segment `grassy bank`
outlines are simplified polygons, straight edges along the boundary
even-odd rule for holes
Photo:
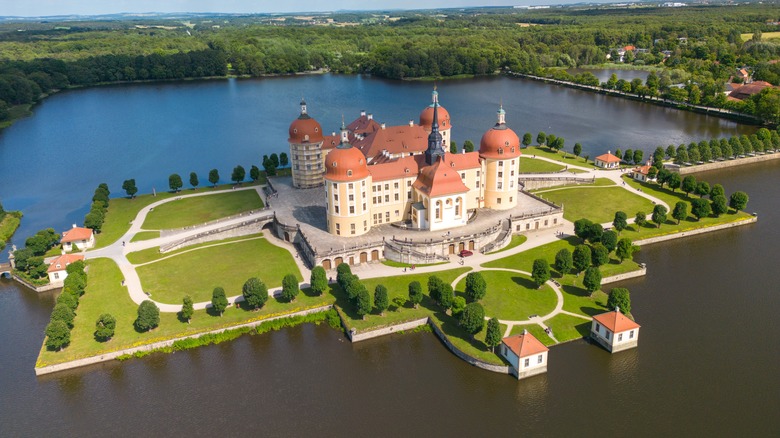
[[[181,228],[201,224],[252,210],[257,210],[263,208],[264,204],[256,190],[242,190],[240,191],[232,191],[216,196],[206,196],[177,199],[159,206],[149,213],[142,227],[147,230],[157,230]]]
[[[0,223],[0,250],[4,249],[6,245],[20,225],[22,213],[17,211],[10,211],[12,212],[7,212]]]
[[[619,210],[624,211],[630,216],[639,211],[643,211],[649,215],[652,211],[654,206],[652,201],[632,193],[621,187],[603,187],[595,188],[576,186],[570,186],[562,188],[537,192],[538,195],[559,205],[564,205],[564,218],[570,221],[575,221],[582,218],[586,218],[596,223],[607,223],[613,221],[615,212]]]

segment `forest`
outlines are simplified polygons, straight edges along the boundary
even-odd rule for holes
[[[721,107],[757,116],[771,123],[780,122],[780,90],[771,88],[742,101],[727,101],[723,93],[726,84],[742,66],[751,70],[753,79],[780,85],[780,25],[780,8],[775,4],[699,5],[680,8],[590,6],[530,10],[493,8],[395,13],[395,17],[371,13],[328,16],[330,25],[320,25],[324,20],[270,19],[266,16],[222,17],[199,17],[190,20],[164,19],[69,22],[3,23],[0,27],[0,120],[11,117],[11,107],[31,104],[59,89],[116,82],[235,76],[253,77],[319,70],[348,74],[369,74],[392,79],[439,78],[494,74],[508,71],[563,78],[568,68],[603,65],[618,62],[632,68],[653,68],[657,73],[655,86],[648,84],[640,91],[692,103]],[[620,62],[620,47],[635,46]],[[592,81],[586,74],[579,80]]]

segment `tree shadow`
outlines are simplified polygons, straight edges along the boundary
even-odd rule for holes
[[[314,298],[312,297],[317,297],[322,296],[313,291],[311,287],[306,287],[308,288],[301,289],[301,292],[304,296]]]
[[[591,296],[589,292],[585,289],[571,285],[562,285],[561,290],[567,294],[578,297],[586,297],[586,298]]]
[[[513,276],[512,278],[511,276],[512,281],[519,286],[527,289],[534,290],[538,289],[538,288],[535,282],[529,278],[517,276]]]
[[[584,322],[581,324],[579,324],[574,327],[581,336],[585,337],[589,336],[591,327],[591,323],[589,322]]]
[[[598,304],[594,302],[594,306],[600,306],[598,307],[594,307],[582,306],[579,310],[583,313],[587,315],[592,317],[598,314],[606,312],[608,309],[604,307],[602,307]]]

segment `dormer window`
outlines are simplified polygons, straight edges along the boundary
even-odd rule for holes
[[[332,164],[332,167],[335,167],[333,168],[337,167],[337,162],[334,161]]]
[[[503,152],[503,148],[499,148],[498,150],[498,154],[503,154],[504,150]]]
[[[347,176],[352,176],[352,170],[347,170]]]
[[[319,132],[317,127],[315,127],[314,131],[317,132]]]

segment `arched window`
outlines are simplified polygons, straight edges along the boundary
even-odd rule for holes
[[[437,220],[441,220],[442,218],[442,205],[441,201],[436,201],[435,216],[435,217]]]
[[[455,207],[455,215],[456,217],[460,217],[461,216],[462,204],[462,199],[463,198],[460,197],[456,198]]]

